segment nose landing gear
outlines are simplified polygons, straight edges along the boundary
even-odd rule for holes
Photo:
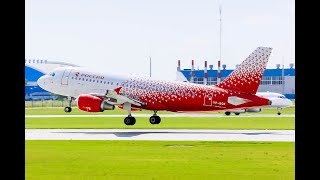
[[[73,97],[68,97],[68,106],[64,108],[64,110],[67,114],[68,113],[72,111],[71,105]]]
[[[278,113],[276,114],[281,115],[281,111],[280,113],[281,109],[282,108],[277,108],[278,112]]]

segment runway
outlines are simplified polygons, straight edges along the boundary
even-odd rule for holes
[[[280,115],[274,114],[249,114],[231,115],[227,116],[223,114],[209,114],[189,113],[177,113],[175,114],[157,114],[161,117],[173,117],[171,118],[178,117],[207,117],[224,118],[228,117],[232,118],[237,117],[275,117],[279,118],[284,117],[295,117],[295,114],[284,114]],[[92,117],[106,117],[104,118],[113,117],[124,117],[127,115],[123,114],[105,114],[101,115],[95,114],[89,114],[79,115],[70,114],[66,115],[25,115],[26,118],[58,118],[75,117],[79,118]],[[153,114],[133,114],[134,117],[149,117]]]
[[[172,129],[100,129],[102,130],[96,129],[25,129],[25,139],[28,140],[158,140],[181,141],[276,141],[295,142],[295,130],[190,130],[178,129],[180,130]]]

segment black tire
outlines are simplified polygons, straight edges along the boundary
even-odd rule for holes
[[[157,116],[152,116],[149,118],[149,122],[152,124],[157,124],[158,120]]]
[[[233,113],[236,115],[240,115],[240,113],[236,112],[238,113]]]
[[[157,118],[157,123],[155,124],[159,124],[161,121],[161,119],[158,115]]]
[[[225,112],[225,115],[229,116],[231,113],[232,112]]]
[[[124,119],[124,123],[127,125],[134,125],[136,123],[136,119],[133,117],[127,117]]]
[[[281,113],[276,113],[279,115],[281,115]]]
[[[131,121],[131,124],[129,125],[133,125],[137,122],[136,121],[135,117],[130,117]]]
[[[72,111],[72,108],[70,107],[65,107],[64,110],[67,114],[68,113]]]
[[[159,124],[161,122],[161,118],[159,116],[155,115],[154,115],[149,118],[149,122],[152,124]]]
[[[124,123],[127,125],[131,125],[131,118],[130,117],[126,117],[124,120]]]

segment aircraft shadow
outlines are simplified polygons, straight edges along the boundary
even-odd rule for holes
[[[197,134],[201,135],[224,134],[233,134],[252,135],[263,135],[267,134],[282,135],[291,135],[289,134],[281,134],[274,132],[260,132],[244,133],[238,132],[240,133],[234,132],[155,132],[151,131],[149,132],[51,132],[53,133],[57,133],[76,134],[83,134],[96,135],[100,134],[111,135],[109,134],[114,135],[118,137],[132,137],[147,134],[169,134],[167,133],[176,134]]]

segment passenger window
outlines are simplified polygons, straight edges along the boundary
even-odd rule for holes
[[[84,78],[81,80],[84,81]]]
[[[102,83],[102,81],[99,82]]]
[[[105,84],[106,84],[105,80],[104,83]]]
[[[113,85],[113,82],[111,82],[111,85]]]
[[[109,82],[106,83],[109,84]]]
[[[90,79],[89,81],[91,82],[93,80]]]
[[[94,80],[91,82],[95,82],[95,80]]]
[[[88,81],[88,79],[85,80]]]
[[[75,80],[77,80],[77,77],[75,77]]]
[[[74,79],[74,77],[71,78]]]

